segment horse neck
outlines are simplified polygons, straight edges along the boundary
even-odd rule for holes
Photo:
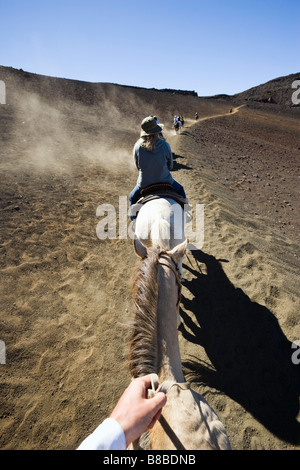
[[[178,309],[177,311],[178,290],[178,286],[176,282],[175,274],[170,266],[171,260],[166,263],[164,259],[163,264],[159,261],[158,268],[158,290],[157,313],[157,356],[158,374],[161,380],[174,380],[177,382],[183,382],[184,378],[181,365],[181,358],[178,338],[177,321]]]

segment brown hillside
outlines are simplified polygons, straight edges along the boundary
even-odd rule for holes
[[[293,107],[294,105],[292,101],[292,95],[299,86],[293,85],[295,81],[300,81],[300,72],[298,73],[292,74],[284,77],[280,77],[267,82],[261,85],[254,87],[239,94],[234,95],[234,98],[239,99],[250,101],[273,104],[281,105],[287,107]]]

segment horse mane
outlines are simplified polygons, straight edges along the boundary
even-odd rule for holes
[[[132,295],[134,304],[134,317],[131,337],[129,341],[129,369],[132,377],[134,378],[156,372],[157,368],[157,329],[156,325],[157,313],[158,285],[157,278],[158,267],[159,249],[155,248],[148,251],[148,255],[137,267],[133,275]]]

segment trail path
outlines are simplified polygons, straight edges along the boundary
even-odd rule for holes
[[[229,112],[225,113],[221,113],[200,117],[196,120],[187,119],[186,122],[188,125],[185,124],[181,132],[185,131],[183,130],[185,129],[197,124],[197,123],[212,119],[228,116],[230,116],[236,114],[242,108],[246,106],[245,104],[244,104],[237,107],[231,109]]]
[[[234,114],[236,113],[242,108],[246,106],[245,104],[244,104],[237,107],[233,108],[227,113],[223,113],[217,114],[210,116],[205,116],[201,118],[198,118],[198,119],[195,123],[207,120],[221,117],[225,116],[229,116]]]

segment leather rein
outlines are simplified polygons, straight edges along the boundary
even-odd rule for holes
[[[151,386],[152,387],[147,390],[147,398],[152,398],[156,393],[161,392],[167,394],[170,389],[174,386],[175,386],[183,390],[190,390],[190,384],[189,382],[185,382],[181,383],[169,380],[167,380],[163,382],[159,386],[159,379],[157,374],[154,373],[149,375],[151,375]]]

